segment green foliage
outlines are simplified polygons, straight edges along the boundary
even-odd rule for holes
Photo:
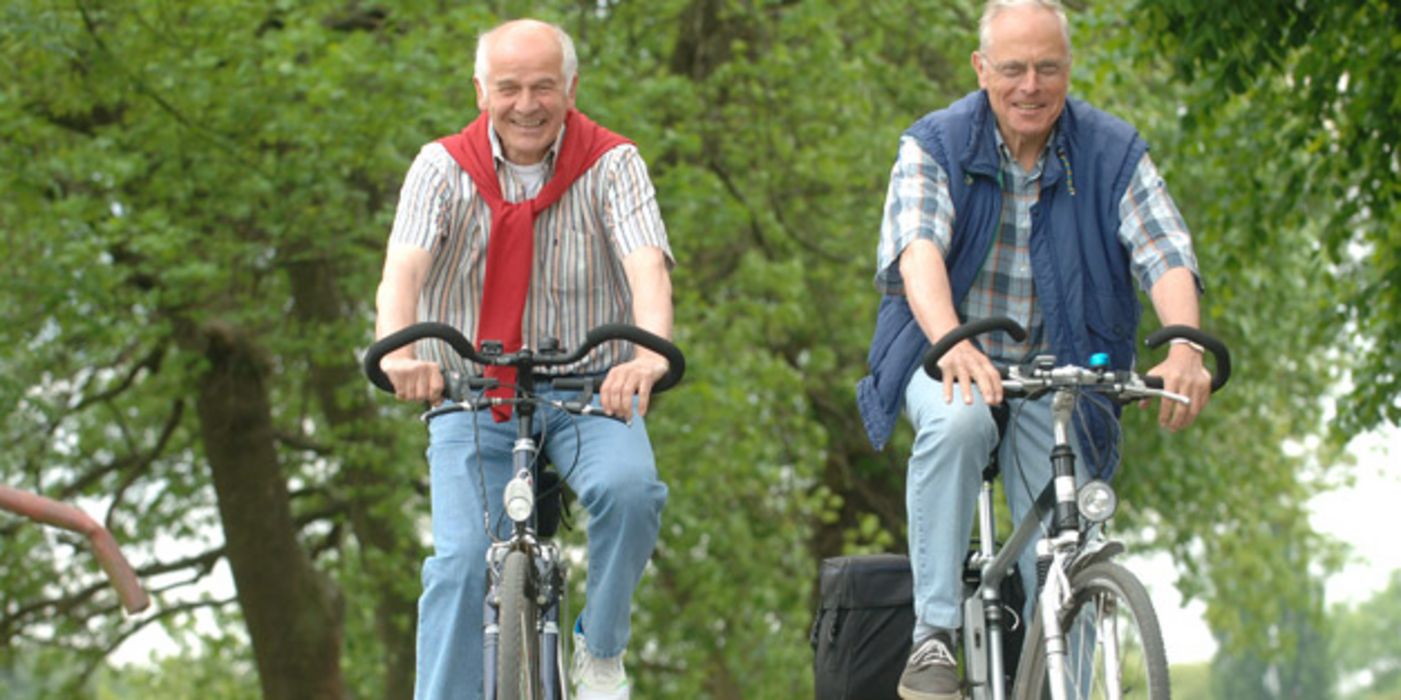
[[[106,671],[97,678],[94,700],[134,700],[195,697],[211,700],[256,700],[261,697],[254,668],[248,654],[247,641],[237,636],[203,637],[198,646],[186,646],[177,654],[153,660],[150,666],[125,668],[120,671]]]
[[[1401,697],[1401,642],[1395,632],[1401,624],[1401,571],[1394,571],[1386,586],[1367,601],[1354,605],[1336,607],[1329,612],[1336,631],[1333,637],[1332,657],[1341,677],[1353,681],[1358,687],[1345,697],[1374,699]]]
[[[374,290],[400,179],[418,146],[472,119],[471,38],[501,17],[527,11],[564,24],[580,44],[580,108],[638,143],[650,166],[676,255],[676,334],[691,366],[684,386],[658,399],[647,421],[670,492],[659,550],[638,594],[629,662],[640,697],[792,697],[810,694],[807,631],[820,556],[903,548],[905,429],[882,454],[868,448],[853,404],[877,300],[871,281],[880,210],[900,131],[976,85],[969,66],[979,2],[658,0],[650,3],[397,3],[388,10],[342,2],[69,4],[19,0],[0,15],[0,253],[8,263],[0,292],[0,442],[0,481],[82,503],[111,527],[158,593],[160,623],[186,644],[177,660],[79,685],[113,697],[248,697],[256,686],[236,606],[197,598],[182,583],[203,581],[224,539],[190,395],[203,364],[192,330],[215,319],[244,329],[268,358],[282,460],[307,549],[346,599],[343,673],[357,698],[372,695],[387,673],[378,596],[415,594],[424,520],[422,436],[409,408],[381,402],[367,419],[333,420],[315,378],[369,340]],[[1123,487],[1126,529],[1173,553],[1184,569],[1183,592],[1207,600],[1209,620],[1230,649],[1269,664],[1297,655],[1323,615],[1314,582],[1334,553],[1310,531],[1303,504],[1336,460],[1318,400],[1354,367],[1335,340],[1344,329],[1365,337],[1359,387],[1394,391],[1395,319],[1395,138],[1361,146],[1391,130],[1377,59],[1384,32],[1360,32],[1337,45],[1316,38],[1395,9],[1386,3],[1332,4],[1309,30],[1223,23],[1240,37],[1199,60],[1173,40],[1193,26],[1201,43],[1216,35],[1218,3],[1120,1],[1075,12],[1075,93],[1126,117],[1141,129],[1196,237],[1206,288],[1205,325],[1232,344],[1238,375],[1187,436],[1159,434],[1147,412],[1129,410]],[[74,540],[26,523],[2,519],[0,645],[52,664],[0,657],[12,680],[26,668],[89,667],[141,621],[119,618],[90,558]],[[1220,63],[1238,47],[1246,66],[1271,66],[1236,93],[1173,73],[1256,75]],[[351,511],[396,524],[399,547],[373,547]],[[1347,434],[1385,406],[1365,394],[1338,429]],[[362,404],[369,390],[358,380],[333,388],[332,408]],[[1312,110],[1284,108],[1290,81],[1317,74],[1299,99]],[[212,557],[171,573],[154,573],[180,557],[208,551]],[[1144,36],[1158,37],[1167,55],[1143,57]],[[213,614],[218,632],[210,634],[186,609]],[[1350,75],[1344,101],[1323,89]],[[1248,53],[1279,45],[1277,61]]]
[[[0,480],[86,506],[107,524],[158,593],[154,618],[119,619],[91,560],[66,539],[7,519],[3,525],[18,534],[0,569],[7,600],[0,643],[53,641],[90,660],[142,624],[165,624],[173,635],[187,634],[178,611],[214,605],[187,592],[217,562],[223,537],[189,395],[203,365],[194,330],[215,319],[255,336],[274,370],[274,397],[286,471],[308,548],[329,564],[346,552],[354,562],[361,543],[344,538],[349,503],[376,502],[415,512],[424,504],[410,489],[421,469],[413,430],[400,447],[364,441],[384,428],[333,426],[313,396],[315,367],[354,361],[349,353],[366,340],[368,310],[397,172],[427,134],[453,127],[452,106],[464,93],[434,80],[432,72],[382,70],[453,61],[454,44],[440,37],[482,16],[468,9],[445,21],[424,16],[379,35],[367,31],[377,18],[333,3],[268,6],[165,3],[119,6],[8,3],[0,32],[1,223],[8,274],[0,290],[0,339],[11,349],[0,363],[6,449],[0,456]],[[339,469],[374,458],[374,469],[397,475],[398,493],[365,493]],[[354,296],[343,308],[321,289],[306,291],[324,270]],[[378,650],[370,633],[351,667],[377,670]],[[394,570],[412,570],[417,553],[406,548]],[[317,300],[332,307],[332,323],[315,321]],[[342,401],[368,393],[360,384],[343,387]],[[415,521],[395,517],[407,532]]]
[[[1184,81],[1196,84],[1196,95],[1182,122],[1188,131],[1209,144],[1248,144],[1250,158],[1233,161],[1233,174],[1225,190],[1253,206],[1233,207],[1221,221],[1242,233],[1254,246],[1275,248],[1280,230],[1307,230],[1312,235],[1320,272],[1330,275],[1335,286],[1317,304],[1323,332],[1336,337],[1333,346],[1343,358],[1357,358],[1354,389],[1345,396],[1337,432],[1344,436],[1380,424],[1401,422],[1401,293],[1401,234],[1397,204],[1401,194],[1401,101],[1401,80],[1392,64],[1401,44],[1401,5],[1388,1],[1282,3],[1266,0],[1232,3],[1227,7],[1209,0],[1138,0],[1134,19],[1146,52],[1166,56]],[[1229,131],[1239,134],[1240,140],[1228,141]]]
[[[1195,663],[1193,664],[1174,664],[1170,666],[1170,685],[1172,689],[1173,696],[1183,700],[1209,700],[1210,667],[1205,663]]]

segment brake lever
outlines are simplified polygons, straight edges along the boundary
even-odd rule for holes
[[[1129,385],[1121,392],[1120,404],[1126,404],[1151,398],[1164,398],[1185,405],[1191,405],[1191,399],[1187,396],[1162,389],[1157,389],[1144,386],[1135,386]],[[1130,396],[1121,395],[1128,392]]]
[[[622,417],[609,414],[602,408],[591,404],[591,396],[589,402],[574,400],[548,402],[555,407],[572,414],[608,418],[627,425],[631,425],[631,421]]]
[[[450,413],[466,411],[473,407],[463,403],[453,403],[448,405],[443,405],[429,410],[420,415],[420,421],[426,424],[433,419]]]

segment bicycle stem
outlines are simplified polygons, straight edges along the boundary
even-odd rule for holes
[[[1052,533],[1057,534],[1068,531],[1079,531],[1079,515],[1076,502],[1075,455],[1069,444],[1070,426],[1076,401],[1075,393],[1068,391],[1056,391],[1052,403],[1053,431],[1055,443],[1051,453],[1056,500]]]

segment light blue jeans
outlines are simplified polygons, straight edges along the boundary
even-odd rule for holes
[[[953,402],[945,403],[942,385],[919,369],[906,387],[905,410],[917,433],[907,471],[908,538],[913,576],[916,624],[913,636],[917,643],[933,633],[933,628],[956,629],[962,625],[963,563],[968,553],[981,477],[993,449],[997,447],[1004,489],[1014,525],[1031,509],[1036,498],[1051,478],[1050,450],[1053,440],[1050,394],[1036,401],[1008,400],[1012,417],[1000,446],[995,420],[977,390],[972,404],[964,404],[960,387],[955,386]],[[1035,543],[1039,537],[1022,552],[1019,565],[1027,601],[1023,618],[1033,608],[1036,588]],[[1079,465],[1077,477],[1082,484],[1088,470]],[[1071,442],[1079,460],[1078,441],[1071,430]],[[1011,532],[998,533],[1004,540]]]
[[[486,581],[485,553],[490,542],[484,529],[479,476],[484,471],[486,500],[499,538],[510,535],[510,521],[502,516],[502,490],[511,477],[511,450],[516,437],[517,419],[495,424],[488,412],[450,412],[430,421],[428,459],[431,475],[433,554],[423,564],[418,626],[415,700],[479,699],[483,690],[483,605]],[[588,513],[588,559],[586,606],[581,615],[589,650],[595,657],[608,658],[623,653],[630,636],[631,599],[656,543],[668,488],[659,480],[644,420],[634,414],[631,426],[603,417],[573,417],[551,408],[535,412],[535,429],[544,431],[544,453],[563,475],[574,462],[576,446],[580,451],[577,465],[567,476],[570,486]],[[543,395],[562,399],[574,394],[544,391]],[[561,620],[562,634],[573,621]],[[478,471],[478,450],[483,468]]]

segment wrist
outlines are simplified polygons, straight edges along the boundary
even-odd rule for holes
[[[1205,353],[1205,348],[1199,344],[1186,338],[1179,337],[1170,339],[1170,346],[1184,346],[1191,349],[1200,355]]]

